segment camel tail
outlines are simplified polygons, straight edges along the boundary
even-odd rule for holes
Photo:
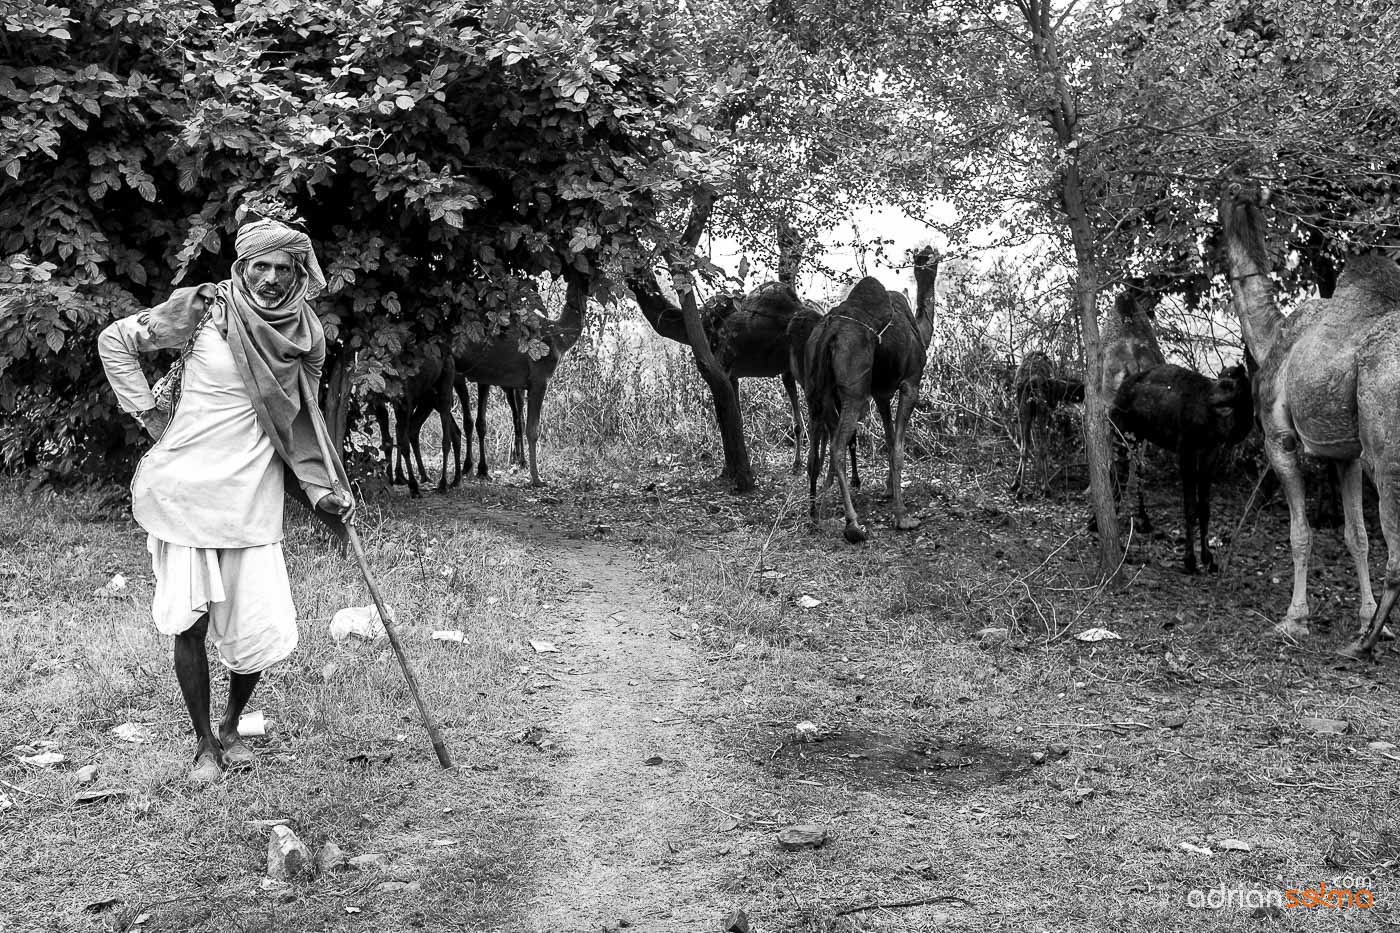
[[[826,329],[815,337],[817,342],[812,354],[811,371],[807,373],[806,392],[813,428],[820,426],[828,437],[834,432],[839,416],[839,404],[834,367],[832,333]]]

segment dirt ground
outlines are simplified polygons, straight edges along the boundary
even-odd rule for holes
[[[1160,464],[1148,473],[1149,505],[1160,532],[1135,538],[1119,587],[1096,588],[1077,477],[1063,478],[1051,499],[1018,502],[1007,495],[1005,450],[916,453],[907,494],[922,527],[894,533],[874,463],[857,502],[870,521],[870,544],[845,545],[830,501],[817,528],[807,520],[804,484],[786,474],[781,449],[761,465],[760,491],[737,498],[711,477],[714,466],[661,456],[609,467],[560,457],[541,491],[511,474],[411,503],[396,489],[373,501],[364,534],[405,619],[405,632],[459,768],[437,771],[387,653],[306,638],[296,669],[274,683],[263,701],[286,723],[257,774],[193,799],[179,790],[179,702],[158,670],[164,648],[140,635],[120,656],[82,662],[146,673],[162,692],[136,703],[136,680],[82,712],[55,698],[63,632],[7,627],[3,644],[29,660],[0,712],[5,748],[88,742],[93,760],[113,761],[107,727],[135,714],[170,723],[132,777],[148,773],[146,814],[64,806],[73,779],[5,761],[0,929],[671,931],[719,930],[731,920],[761,931],[1386,929],[1393,926],[1400,835],[1399,662],[1390,646],[1365,665],[1334,657],[1353,627],[1354,581],[1337,531],[1320,531],[1315,551],[1315,634],[1305,643],[1282,642],[1269,627],[1287,601],[1286,515],[1276,502],[1236,528],[1252,483],[1238,477],[1218,489],[1215,533],[1231,566],[1214,577],[1181,574],[1174,483]],[[350,852],[388,852],[394,889],[352,874],[269,889],[261,879],[265,833],[250,818],[286,817],[312,846],[332,837]],[[293,569],[306,615],[355,600],[356,579],[300,541]],[[64,586],[41,581],[51,562],[29,557],[1,567],[10,619]],[[1325,886],[1367,891],[1372,907],[1261,909],[1262,900]],[[70,584],[80,594],[138,549],[124,544]],[[820,847],[784,848],[779,835],[795,826],[816,826]],[[433,629],[461,627],[471,647],[458,653],[428,638]],[[53,533],[74,543],[99,530],[76,513]],[[224,866],[215,885],[179,874],[184,861]],[[70,859],[86,847],[100,853],[83,872]],[[157,895],[160,877],[173,878],[178,898]],[[141,581],[125,613],[139,622]],[[1080,640],[1097,627],[1118,637]]]

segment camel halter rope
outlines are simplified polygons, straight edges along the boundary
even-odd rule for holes
[[[871,325],[856,318],[843,314],[837,314],[831,316],[850,321],[859,325],[872,332],[875,336],[877,343],[882,343],[883,334],[889,329],[893,322],[893,313],[883,327],[877,330]]]

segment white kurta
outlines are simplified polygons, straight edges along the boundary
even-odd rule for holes
[[[133,516],[155,538],[168,543],[201,548],[252,547],[280,542],[283,536],[283,468],[270,440],[262,429],[227,342],[219,330],[220,321],[211,319],[199,334],[186,361],[181,397],[167,430],[141,460],[132,483]]]
[[[157,586],[151,611],[158,631],[174,635],[189,629],[206,611],[210,616],[209,633],[223,664],[240,674],[261,671],[290,654],[297,644],[296,616],[280,542],[283,536],[283,466],[260,424],[229,347],[217,311],[200,332],[186,360],[180,400],[168,428],[139,463],[132,484],[133,515],[146,531]],[[137,314],[110,324],[99,343],[103,362],[124,410],[141,412],[154,403],[135,357],[138,351],[159,350]],[[307,485],[313,500],[326,490]]]

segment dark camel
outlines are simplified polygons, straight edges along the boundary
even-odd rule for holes
[[[569,283],[561,316],[555,321],[531,311],[531,326],[547,349],[537,360],[520,347],[520,325],[515,324],[497,334],[465,347],[456,357],[457,374],[460,380],[477,382],[479,389],[477,428],[480,437],[484,436],[485,424],[480,389],[481,385],[502,387],[505,391],[522,390],[526,393],[526,415],[525,434],[528,445],[528,460],[532,486],[541,486],[537,463],[537,449],[540,413],[548,384],[563,357],[581,337],[589,284],[587,278],[577,273],[565,273]],[[464,404],[464,419],[469,415]]]
[[[799,299],[792,285],[782,282],[767,282],[741,298],[726,293],[712,297],[701,307],[701,318],[710,346],[737,393],[737,379],[781,376],[790,404],[794,425],[795,452],[792,469],[795,474],[802,470],[804,431],[795,372],[793,367],[789,327],[799,313],[820,315],[812,305]],[[680,310],[658,288],[653,277],[647,276],[629,283],[644,317],[660,335],[689,347]]]
[[[1027,468],[1031,459],[1031,446],[1034,441],[1040,481],[1038,489],[1041,495],[1048,496],[1050,491],[1047,454],[1050,415],[1056,409],[1067,404],[1082,402],[1084,398],[1084,385],[1082,381],[1062,377],[1048,356],[1043,351],[1034,351],[1025,357],[1016,371],[1013,382],[1017,410],[1020,453],[1017,470],[1009,489],[1019,497],[1025,490]]]
[[[513,442],[510,460],[512,466],[524,468],[527,464],[524,452],[524,399],[522,389],[503,389],[511,411],[513,428]],[[478,461],[476,473],[479,478],[485,479],[489,478],[486,452],[487,414],[491,384],[480,382],[477,386],[477,407],[475,419],[475,426],[478,442]],[[461,405],[465,439],[465,468],[470,471],[472,459],[471,438],[473,421],[469,384],[465,376],[458,375],[455,381],[455,390]]]
[[[1198,570],[1192,531],[1199,532],[1201,566],[1209,573],[1218,569],[1209,545],[1210,492],[1218,457],[1225,448],[1244,439],[1253,425],[1253,401],[1248,373],[1242,364],[1227,368],[1215,380],[1171,363],[1128,375],[1119,388],[1110,414],[1114,427],[1121,435],[1152,443],[1177,453],[1182,485],[1185,543],[1184,571],[1192,575]],[[1139,483],[1139,512],[1144,514]]]
[[[412,458],[416,459],[419,478],[428,481],[419,446],[419,433],[428,416],[436,411],[441,419],[443,466],[437,489],[444,493],[448,486],[448,457],[452,456],[455,466],[453,486],[460,482],[460,433],[451,410],[455,367],[450,353],[445,352],[439,357],[423,357],[417,371],[403,379],[401,395],[391,400],[376,399],[371,407],[379,427],[389,482],[408,484],[411,498],[421,496]],[[393,436],[389,432],[387,404],[392,404],[395,415]]]
[[[805,390],[807,385],[806,370],[806,348],[813,332],[825,315],[814,302],[803,301],[790,320],[787,329],[787,339],[789,355],[789,369],[798,385]],[[862,484],[858,473],[857,439],[853,436],[849,446],[850,474],[850,485],[857,488]],[[825,450],[819,450],[818,457],[825,459]],[[827,485],[835,478],[828,474]],[[799,445],[797,456],[801,457],[801,449]]]
[[[858,420],[873,397],[883,422],[889,458],[888,490],[893,500],[896,530],[917,528],[919,520],[907,514],[901,483],[905,433],[917,399],[934,324],[934,295],[939,255],[927,247],[914,257],[918,313],[913,312],[903,294],[888,292],[876,278],[864,277],[838,306],[818,324],[808,341],[805,366],[808,382],[806,390],[813,441],[809,446],[807,465],[811,514],[815,521],[817,480],[821,467],[820,441],[829,441],[831,467],[840,488],[846,520],[844,536],[849,543],[862,543],[867,537],[854,508],[849,485],[837,461],[850,442]],[[898,410],[892,413],[891,403],[896,392],[899,396]]]
[[[1275,630],[1296,637],[1308,633],[1307,577],[1311,548],[1300,456],[1305,453],[1336,462],[1341,469],[1345,539],[1356,568],[1360,591],[1358,637],[1341,652],[1352,659],[1369,656],[1400,593],[1400,382],[1400,268],[1379,252],[1355,256],[1347,262],[1331,298],[1305,301],[1285,320],[1278,310],[1271,281],[1262,210],[1268,199],[1268,189],[1238,183],[1229,185],[1220,202],[1220,220],[1225,239],[1232,292],[1245,340],[1260,369],[1255,379],[1256,409],[1263,427],[1266,454],[1283,487],[1289,508],[1293,575],[1292,599],[1284,619]],[[1374,599],[1369,572],[1369,545],[1362,507],[1363,475],[1369,474],[1377,487],[1381,525],[1388,552],[1380,604]]]

